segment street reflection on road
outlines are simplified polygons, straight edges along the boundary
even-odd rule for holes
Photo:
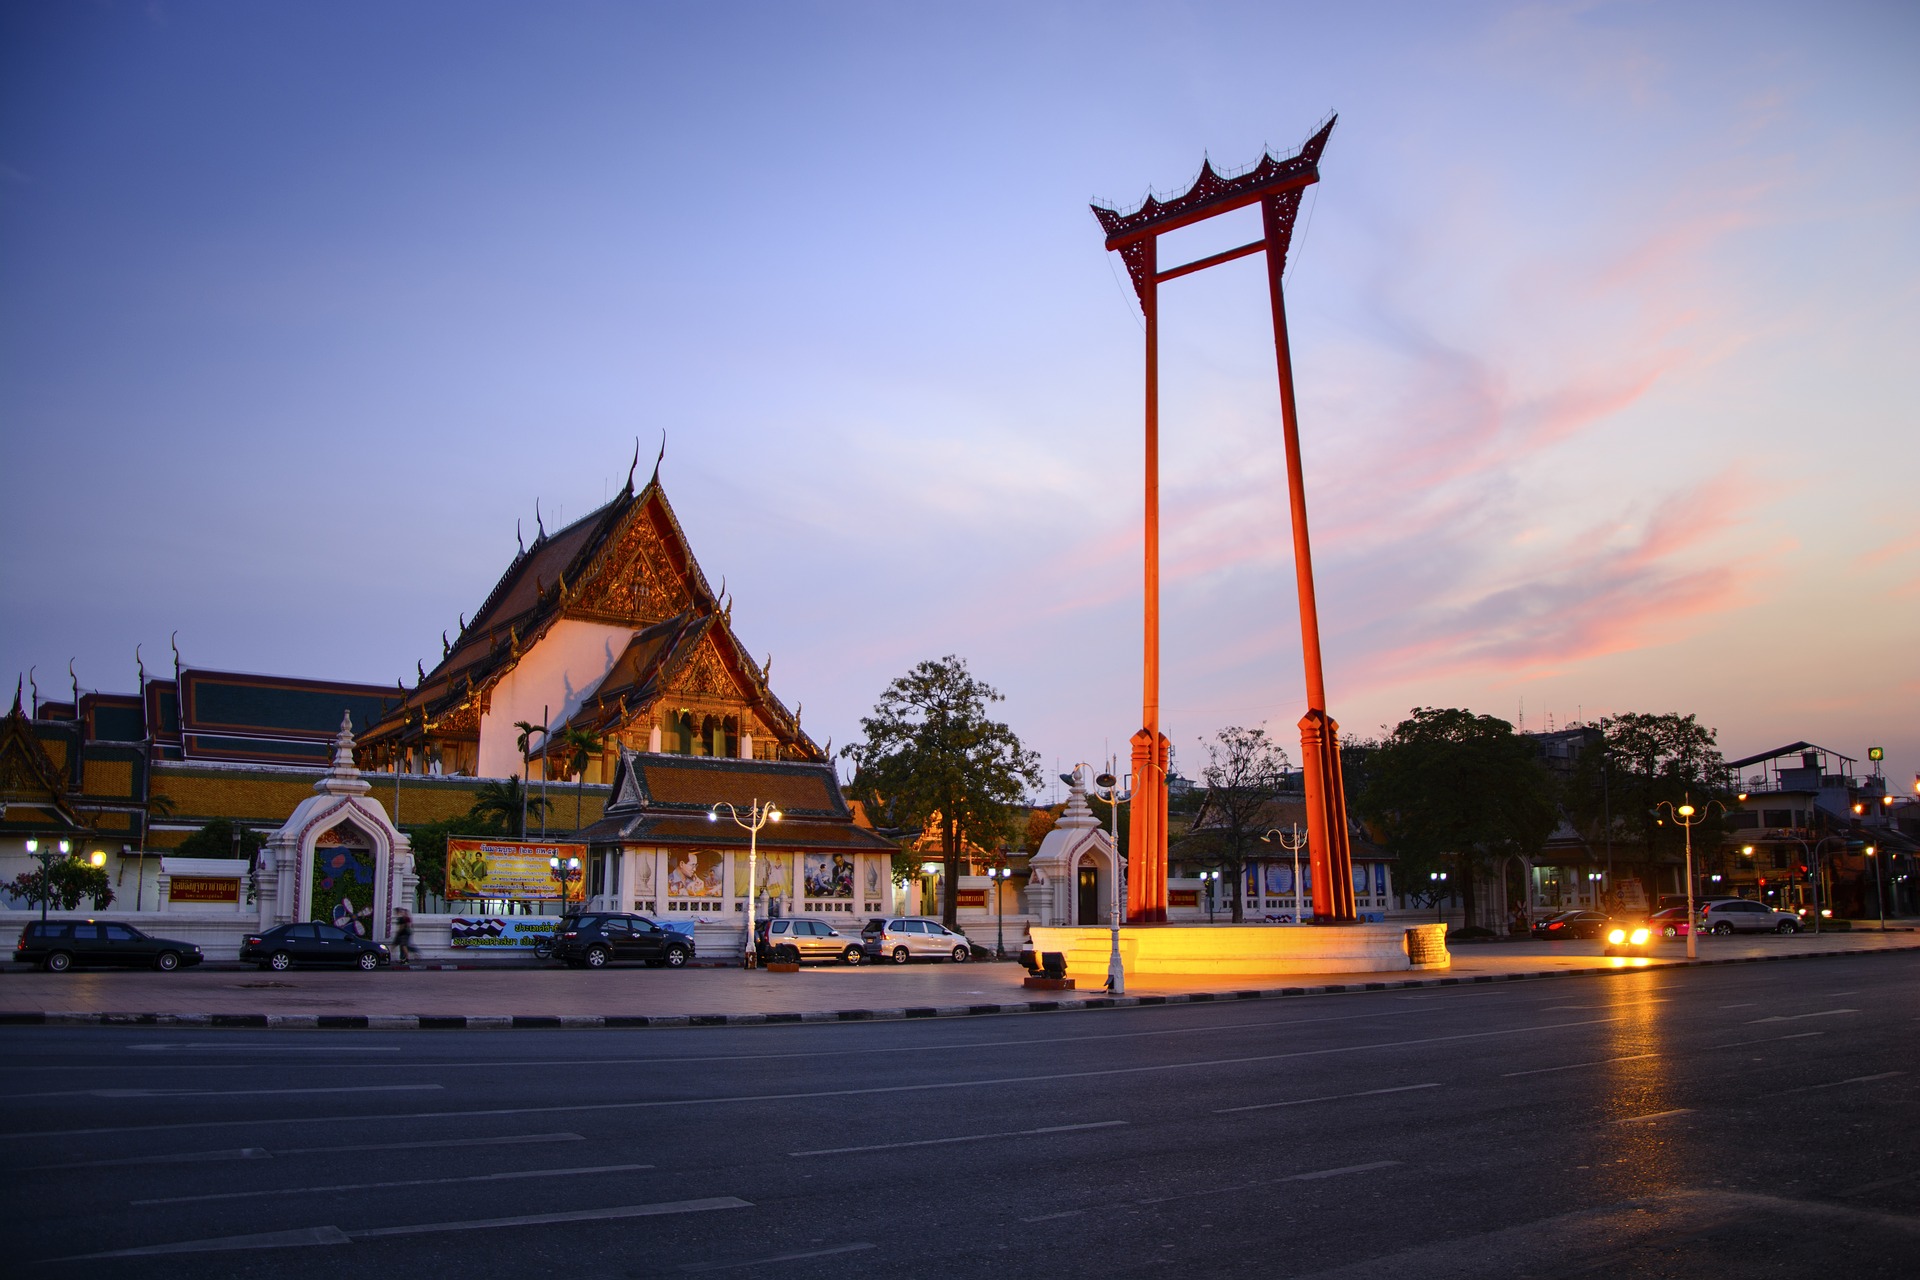
[[[1603,1120],[1607,1122],[1599,1139],[1603,1149],[1595,1154],[1595,1166],[1609,1190],[1623,1196],[1646,1194],[1681,1185],[1682,1162],[1677,1124],[1680,1118],[1644,1119],[1683,1108],[1673,1091],[1663,1010],[1645,979],[1624,976],[1609,983],[1608,1008],[1616,1020],[1609,1025],[1609,1055],[1600,1082]]]

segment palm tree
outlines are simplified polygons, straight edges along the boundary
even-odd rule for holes
[[[581,810],[585,768],[592,758],[603,750],[603,744],[600,738],[588,730],[568,728],[561,735],[560,745],[566,753],[565,764],[576,782],[576,833],[581,829]]]
[[[507,780],[482,782],[468,815],[490,826],[495,832],[511,831],[516,820],[520,821],[523,836],[526,809],[530,806],[543,813],[548,803],[539,797],[529,798],[519,775],[510,775]]]
[[[533,734],[537,733],[541,734],[544,742],[549,736],[548,731],[544,726],[523,720],[515,722],[515,727],[520,731],[517,737],[517,744],[523,755],[523,774],[530,777],[530,741]],[[526,838],[527,816],[523,801],[523,807],[519,816],[519,833],[521,840]],[[543,797],[540,802],[541,812],[545,812],[545,802]],[[543,782],[546,770],[543,765]]]

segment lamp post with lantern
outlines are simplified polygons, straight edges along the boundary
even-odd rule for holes
[[[581,861],[576,855],[564,858],[555,856],[549,858],[550,874],[558,882],[560,890],[560,916],[565,919],[569,897],[569,882],[580,875]]]
[[[1005,960],[1004,939],[1004,892],[1007,882],[1014,875],[1011,866],[1001,865],[987,868],[987,875],[994,888],[996,911],[996,939],[995,960]]]
[[[1442,897],[1448,877],[1448,873],[1444,871],[1429,872],[1430,889],[1436,908],[1436,922],[1442,922],[1443,918]]]
[[[1304,924],[1304,903],[1300,881],[1300,852],[1307,846],[1308,836],[1295,821],[1285,833],[1276,828],[1268,830],[1260,837],[1263,842],[1270,843],[1276,842],[1293,854],[1293,871],[1292,886],[1294,906],[1292,921],[1296,926]]]
[[[48,914],[48,904],[51,894],[51,867],[55,860],[70,856],[71,843],[64,838],[54,842],[56,847],[45,850],[40,849],[42,842],[37,838],[29,838],[25,843],[26,852],[40,862],[42,872],[41,891],[41,922],[45,924]]]
[[[730,802],[719,802],[711,807],[707,816],[710,822],[718,822],[720,809],[725,808],[735,824],[749,832],[749,872],[746,899],[746,931],[742,957],[742,968],[749,969],[757,968],[755,895],[757,890],[757,834],[766,824],[779,822],[783,815],[771,802],[760,802],[757,798],[751,801],[745,816]]]
[[[1685,834],[1685,868],[1688,929],[1687,934],[1687,956],[1690,961],[1697,958],[1696,936],[1698,932],[1698,922],[1695,917],[1695,888],[1691,836],[1692,828],[1707,820],[1705,810],[1698,810],[1690,803],[1690,794],[1683,792],[1683,803],[1676,808],[1670,801],[1661,801],[1655,807],[1656,814],[1662,807],[1667,810],[1672,820],[1682,826]],[[1719,804],[1719,801],[1710,801],[1708,807]]]

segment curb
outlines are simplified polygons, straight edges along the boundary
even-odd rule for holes
[[[1060,1000],[796,1012],[672,1015],[359,1015],[238,1013],[185,1014],[0,1011],[0,1026],[155,1026],[225,1029],[322,1030],[579,1030],[836,1024],[1045,1013],[1275,999],[1592,976],[1626,975],[1664,969],[1893,954],[1920,950],[1919,945],[1659,962],[1639,967],[1596,966],[1503,974],[1451,976],[1142,996],[1098,996]]]

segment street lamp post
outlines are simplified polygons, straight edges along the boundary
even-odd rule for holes
[[[1295,905],[1291,922],[1296,925],[1304,924],[1301,893],[1299,856],[1309,837],[1301,831],[1299,823],[1290,824],[1288,832],[1284,833],[1277,828],[1268,830],[1260,837],[1263,843],[1278,843],[1293,854],[1293,871],[1292,888]]]
[[[1117,832],[1117,819],[1119,806],[1131,798],[1130,791],[1123,792],[1120,778],[1114,772],[1111,760],[1108,771],[1095,776],[1095,785],[1105,790],[1110,808],[1110,837],[1114,856],[1113,895],[1110,913],[1110,949],[1107,982],[1107,989],[1111,994],[1120,995],[1125,993],[1124,965],[1120,947],[1120,926],[1124,905],[1128,901],[1126,881],[1127,871],[1125,860],[1120,855]]]
[[[1210,924],[1214,922],[1216,887],[1221,877],[1220,870],[1204,870],[1199,873],[1199,878],[1205,886]]]
[[[1436,908],[1436,922],[1440,922],[1444,919],[1441,904],[1445,883],[1448,879],[1448,873],[1443,871],[1429,873],[1430,889],[1433,896]]]
[[[1682,825],[1685,835],[1685,865],[1688,928],[1687,933],[1687,956],[1690,961],[1697,958],[1696,936],[1698,932],[1698,922],[1695,918],[1695,887],[1691,846],[1691,830],[1706,819],[1706,812],[1697,810],[1690,802],[1690,795],[1683,793],[1683,803],[1676,808],[1668,801],[1661,801],[1655,807],[1655,813],[1664,806],[1676,822]],[[1721,803],[1713,800],[1707,807]]]
[[[569,898],[568,886],[571,879],[579,875],[581,867],[580,859],[575,855],[565,858],[554,856],[549,859],[550,873],[559,884],[560,889],[561,909],[560,914],[563,919],[566,915]]]
[[[725,808],[735,824],[749,831],[750,838],[748,883],[746,897],[746,932],[741,965],[746,969],[757,968],[755,895],[757,891],[757,834],[768,823],[778,823],[784,815],[770,802],[760,802],[757,798],[751,801],[745,818],[731,802],[719,802],[710,808],[708,816],[710,822],[718,822],[720,808]]]
[[[1881,932],[1886,932],[1886,923],[1885,904],[1886,892],[1883,886],[1882,867],[1883,860],[1878,857],[1877,846],[1867,845],[1864,849],[1865,855],[1874,862],[1876,874],[1875,883],[1876,899],[1879,915],[1879,927]]]
[[[41,895],[42,902],[41,923],[45,924],[48,914],[48,904],[51,892],[51,866],[56,859],[68,857],[71,850],[71,843],[65,839],[58,840],[56,849],[41,851],[38,838],[29,838],[25,843],[26,852],[40,862],[42,872]]]
[[[1005,960],[1004,941],[1004,889],[1013,872],[1011,866],[989,867],[987,876],[994,885],[996,909],[996,960]]]

